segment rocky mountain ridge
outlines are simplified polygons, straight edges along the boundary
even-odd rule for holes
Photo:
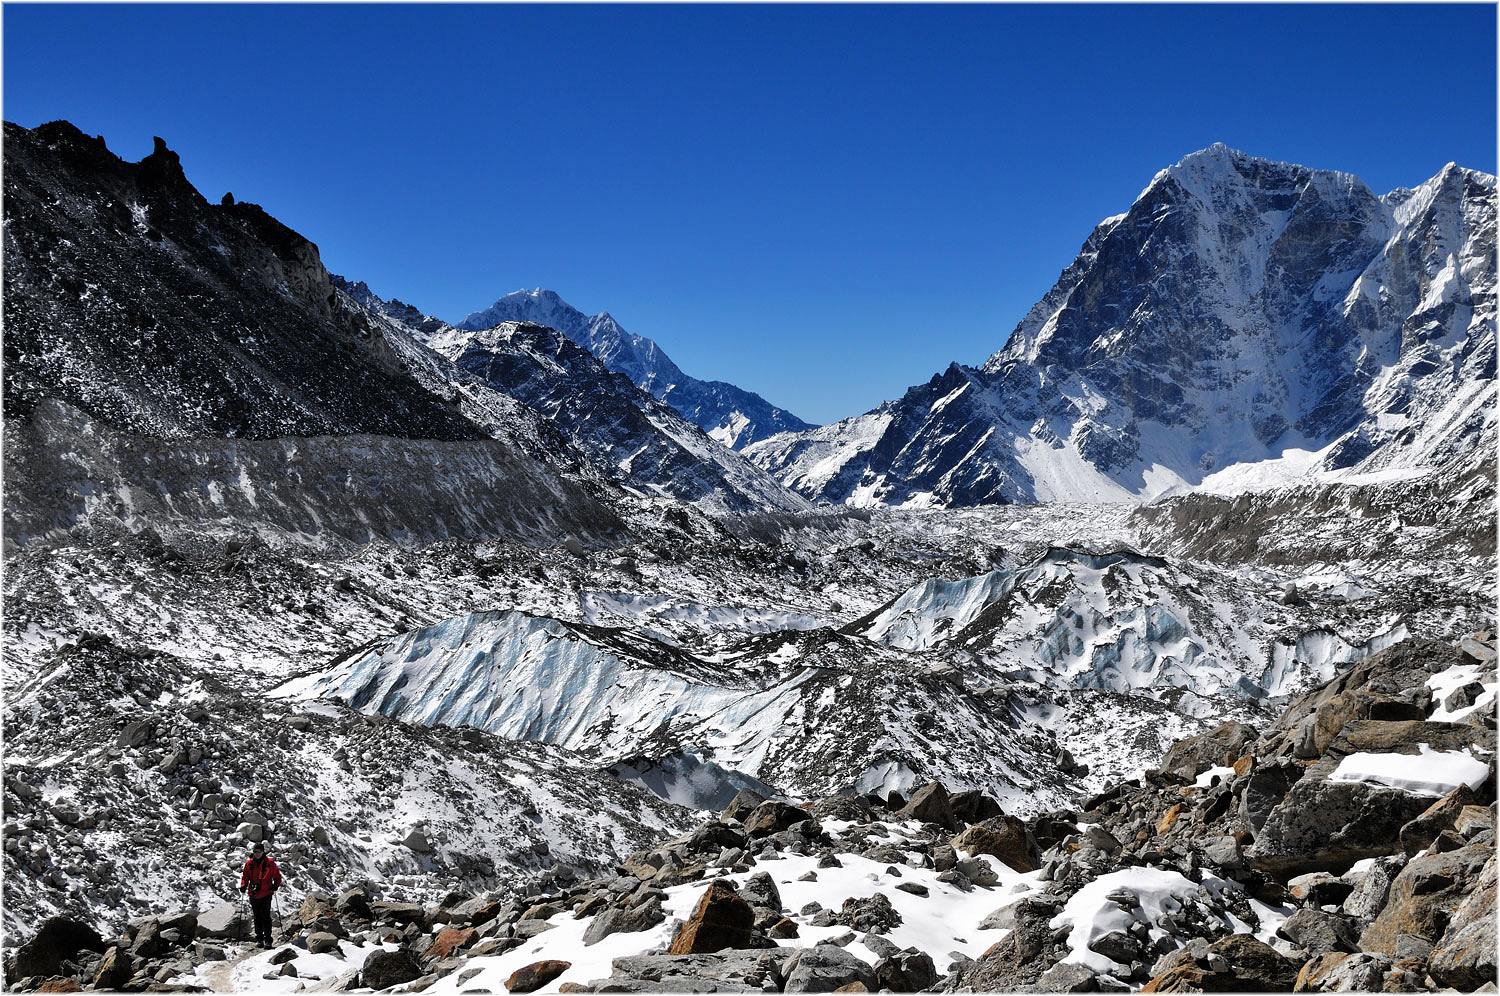
[[[870,413],[816,429],[765,440],[746,450],[752,459],[810,500],[864,504],[956,506],[999,501],[1140,500],[1178,489],[1236,492],[1284,480],[1424,473],[1493,445],[1495,364],[1494,177],[1451,165],[1423,185],[1377,197],[1353,176],[1261,160],[1217,144],[1156,175],[1128,212],[1100,223],[1053,288],[1016,327],[1006,346],[979,368],[956,365]]]
[[[554,328],[597,357],[605,366],[628,377],[636,385],[672,407],[722,445],[738,450],[756,441],[781,432],[798,432],[812,427],[788,411],[770,404],[758,395],[722,381],[703,381],[685,374],[651,339],[626,332],[608,312],[588,317],[565,302],[553,291],[537,288],[531,291],[519,290],[503,296],[486,309],[467,315],[456,328],[477,332],[505,322],[528,322]]]

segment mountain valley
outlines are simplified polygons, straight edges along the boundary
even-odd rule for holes
[[[1058,283],[986,364],[949,370],[869,414],[814,428],[742,388],[684,376],[654,343],[543,291],[516,292],[454,326],[325,269],[315,245],[250,204],[202,198],[167,145],[131,164],[66,122],[5,128],[4,939],[7,989],[71,983],[111,991],[878,991],[1417,991],[1494,986],[1495,678],[1495,178],[1452,166],[1421,186],[1376,197],[1355,178],[1209,148],[1160,173],[1127,213],[1100,224]],[[274,950],[251,950],[234,882],[249,841],[267,840],[286,877]]]

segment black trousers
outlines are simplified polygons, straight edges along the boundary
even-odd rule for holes
[[[249,902],[252,907],[256,939],[269,947],[272,937],[271,909],[272,897],[267,896],[263,898],[250,898]]]

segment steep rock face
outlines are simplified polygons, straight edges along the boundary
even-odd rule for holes
[[[407,440],[364,434],[260,440],[209,438],[165,440],[114,431],[59,401],[47,399],[6,440],[6,549],[67,532],[100,536],[151,529],[162,535],[229,538],[252,533],[273,544],[345,547],[381,540],[411,547],[446,540],[476,541],[502,539],[551,545],[573,538],[593,545],[619,542],[626,528],[605,495],[504,442]]]
[[[1438,466],[1472,452],[1492,429],[1495,362],[1494,177],[1450,165],[1422,186],[1377,197],[1354,176],[1255,159],[1217,144],[1159,173],[1127,213],[1101,223],[1051,291],[1021,320],[1006,346],[978,369],[957,365],[866,415],[803,433],[772,437],[746,451],[755,461],[808,498],[860,504],[958,505],[1037,500],[1120,500],[1155,495],[1174,488],[1228,489],[1317,472],[1388,472]]]
[[[804,431],[812,427],[789,412],[768,403],[758,395],[722,381],[703,381],[685,374],[651,339],[627,332],[608,312],[588,317],[562,300],[554,291],[539,289],[506,294],[485,310],[471,314],[457,324],[460,329],[478,331],[506,322],[528,322],[556,329],[597,357],[608,369],[625,375],[636,385],[676,409],[684,418],[702,428],[710,437],[735,450],[777,433]]]
[[[364,433],[451,440],[483,438],[483,433],[414,381],[362,314],[342,307],[314,245],[251,204],[210,204],[187,181],[177,156],[158,139],[155,151],[137,164],[126,163],[64,121],[29,129],[5,125],[5,416],[24,419],[43,398],[55,397],[118,429],[161,437],[326,435]]]
[[[651,493],[732,510],[805,510],[805,501],[737,454],[707,437],[701,430],[615,372],[609,371],[589,352],[555,330],[538,325],[512,322],[474,333],[447,328],[428,337],[428,345],[485,384],[536,409],[568,433],[578,447],[602,461],[621,482]]]

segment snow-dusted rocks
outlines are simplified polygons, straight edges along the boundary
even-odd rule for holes
[[[814,430],[771,437],[746,449],[750,457],[807,498],[867,505],[955,506],[1004,501],[1089,501],[1146,498],[1178,488],[1236,492],[1294,479],[1419,472],[1460,461],[1494,436],[1495,346],[1494,177],[1450,165],[1422,186],[1377,197],[1351,175],[1263,161],[1216,144],[1159,173],[1126,213],[1099,224],[1057,283],[1018,325],[1006,345],[979,368],[956,365],[869,413]]]
[[[635,633],[570,623],[511,610],[458,617],[359,649],[328,666],[278,687],[276,696],[299,703],[328,699],[407,722],[476,726],[508,738],[554,743],[617,766],[640,771],[639,758],[690,754],[703,783],[691,791],[700,796],[759,782],[812,798],[845,789],[910,787],[941,773],[1027,809],[1061,803],[1058,775],[1034,761],[1056,749],[1040,730],[1017,729],[1008,705],[927,672],[867,641],[827,630],[777,633],[721,648],[712,655],[696,654]],[[638,779],[670,795],[677,780]],[[705,760],[727,774],[719,782]]]
[[[607,312],[587,317],[561,299],[555,292],[538,288],[531,291],[522,290],[503,296],[487,309],[471,314],[456,324],[460,330],[479,331],[507,322],[526,322],[554,328],[597,357],[608,369],[625,375],[632,383],[677,410],[684,418],[702,428],[711,438],[735,450],[780,432],[796,432],[812,428],[796,416],[765,401],[761,396],[721,381],[704,382],[682,372],[653,340],[626,332]]]

